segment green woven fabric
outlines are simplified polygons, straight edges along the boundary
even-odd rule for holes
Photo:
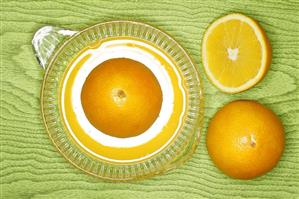
[[[1,199],[29,199],[68,198],[77,199],[115,198],[119,199],[128,198],[167,198],[171,199],[192,198],[272,198],[283,198],[292,199],[299,198],[299,32],[299,2],[294,0],[240,1],[169,1],[156,0],[146,1],[105,1],[87,0],[77,1],[71,0],[57,1],[9,1],[3,0],[0,7],[1,23],[1,58],[1,121],[0,126],[1,140]],[[44,73],[43,69],[39,66],[34,56],[31,44],[32,36],[37,29],[48,24],[79,30],[95,23],[118,19],[136,20],[148,23],[165,31],[171,35],[187,50],[198,66],[204,86],[204,93],[206,106],[204,124],[202,131],[201,142],[192,158],[184,165],[163,175],[154,177],[147,180],[125,183],[110,183],[88,175],[75,168],[61,156],[50,141],[43,125],[40,110],[40,88]],[[253,180],[245,181],[231,179],[220,172],[213,164],[208,156],[205,144],[206,129],[210,119],[218,109],[226,103],[235,99],[254,99],[266,105],[279,115],[283,122],[285,128],[286,146],[283,156],[276,168],[266,175]],[[242,93],[232,95],[221,93],[208,81],[201,63],[201,41],[205,30],[212,21],[219,17],[232,12],[240,12],[257,19],[265,30],[270,40],[273,50],[273,57],[270,69],[263,81],[253,88]]]

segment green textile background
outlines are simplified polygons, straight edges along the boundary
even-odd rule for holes
[[[267,198],[292,199],[299,198],[299,40],[299,1],[292,0],[240,1],[222,1],[218,0],[206,1],[177,1],[173,0],[129,1],[106,1],[86,0],[76,1],[72,0],[36,1],[29,0],[13,1],[2,0],[0,8],[1,22],[1,58],[1,122],[0,126],[1,140],[1,199],[41,199],[56,198],[85,199],[111,198],[122,199],[151,198],[155,199],[164,198],[175,199],[188,198],[227,198],[231,199],[240,198]],[[34,33],[37,29],[47,24],[60,26],[72,29],[81,29],[97,23],[117,19],[124,19],[141,21],[162,29],[172,36],[187,50],[198,66],[204,86],[204,93],[206,106],[204,124],[202,131],[201,141],[193,157],[182,166],[163,175],[141,181],[124,183],[117,183],[105,182],[100,179],[90,176],[77,169],[62,157],[58,152],[49,139],[42,122],[40,108],[40,90],[44,72],[37,62],[32,51],[31,40]],[[219,107],[234,99],[254,99],[264,104],[278,114],[282,120],[285,128],[286,146],[283,156],[277,167],[268,174],[253,180],[245,181],[231,179],[220,172],[213,164],[208,156],[205,144],[206,129],[209,121]],[[232,12],[240,12],[257,19],[265,30],[270,40],[273,50],[273,57],[270,69],[262,82],[253,88],[242,93],[232,95],[221,93],[208,81],[201,63],[201,40],[208,25],[214,20],[219,17]]]

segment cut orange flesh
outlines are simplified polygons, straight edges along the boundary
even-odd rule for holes
[[[228,93],[237,93],[249,89],[260,81],[265,74],[269,66],[271,59],[271,48],[268,40],[264,32],[258,24],[257,22],[250,18],[241,14],[230,14],[219,19],[212,23],[206,32],[203,39],[202,56],[203,64],[207,75],[213,84],[222,91]]]

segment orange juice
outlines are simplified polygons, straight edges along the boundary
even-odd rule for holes
[[[177,67],[168,55],[150,43],[130,37],[107,38],[87,47],[78,54],[69,65],[60,86],[60,104],[65,126],[68,130],[71,138],[89,155],[94,158],[99,158],[105,161],[123,163],[143,160],[156,154],[170,144],[177,135],[178,131],[182,128],[182,123],[188,102],[186,98],[186,86]]]

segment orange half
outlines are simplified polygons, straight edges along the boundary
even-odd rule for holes
[[[256,21],[248,17],[241,14],[230,14],[217,20],[211,24],[204,35],[202,47],[202,58],[204,67],[207,75],[213,84],[222,91],[228,93],[237,93],[249,89],[261,80],[269,67],[271,59],[271,48],[265,33]]]

